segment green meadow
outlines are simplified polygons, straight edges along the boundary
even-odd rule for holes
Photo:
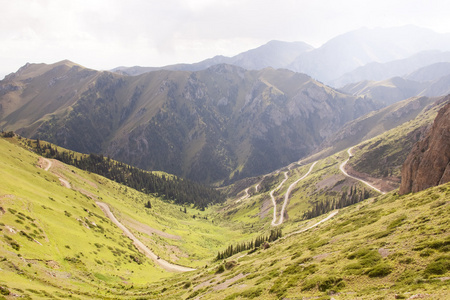
[[[54,161],[49,171],[44,171],[42,158],[26,149],[27,141],[17,138],[0,138],[0,264],[0,297],[15,299],[16,295],[31,299],[67,298],[82,299],[252,299],[407,299],[415,295],[426,295],[432,299],[443,299],[448,295],[450,264],[449,207],[450,185],[446,184],[415,194],[398,196],[395,190],[385,195],[379,194],[358,181],[344,176],[338,168],[348,157],[346,150],[319,160],[307,177],[296,184],[290,195],[284,222],[280,227],[284,237],[255,249],[243,251],[223,260],[216,260],[217,253],[232,245],[249,242],[270,232],[273,213],[270,191],[279,185],[287,170],[289,177],[275,194],[278,219],[287,188],[308,171],[312,163],[300,162],[263,178],[248,179],[226,189],[230,196],[227,202],[209,207],[202,211],[190,206],[175,205],[154,195],[147,195],[94,174]],[[197,269],[191,272],[181,273],[167,272],[138,251],[132,243],[105,215],[95,201],[107,203],[117,219],[159,257],[173,263]],[[358,198],[356,204],[340,208],[334,217],[304,232],[291,234],[316,224],[338,209],[330,204],[343,197],[367,194],[368,199]],[[327,209],[317,217],[306,218],[304,213],[327,203]],[[357,162],[361,154],[367,147],[356,148],[353,160]],[[70,182],[70,189],[61,183],[60,178]],[[242,199],[248,186],[250,196]],[[144,207],[150,200],[151,208]],[[254,189],[260,183],[258,192]]]
[[[117,218],[129,228],[138,238],[158,255],[170,262],[195,268],[203,267],[210,262],[212,253],[216,253],[228,241],[249,237],[237,226],[227,226],[211,217],[211,209],[201,211],[191,207],[183,207],[166,202],[156,197],[135,191],[92,173],[88,173],[52,160],[52,166],[48,172],[38,166],[39,157],[19,146],[21,140],[11,139],[0,139],[0,177],[0,191],[1,267],[3,275],[0,282],[17,293],[35,298],[58,289],[90,298],[96,295],[120,294],[134,285],[143,285],[172,276],[136,250],[131,241],[109,220],[94,202],[99,201],[107,203]],[[39,288],[39,293],[27,292],[30,280]],[[60,177],[70,182],[71,189],[64,187],[60,181]],[[144,208],[149,200],[153,208]]]

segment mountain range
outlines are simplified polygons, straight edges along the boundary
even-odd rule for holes
[[[161,69],[179,71],[197,71],[205,69],[218,64],[232,64],[248,70],[259,70],[269,67],[277,69],[280,68],[285,68],[293,62],[298,56],[300,54],[314,49],[313,47],[303,42],[286,42],[273,40],[257,48],[244,52],[232,57],[218,56],[193,64],[181,64],[171,65],[159,68],[157,67],[141,67],[137,66],[133,67],[117,67],[111,71],[133,76],[139,75],[144,73]]]
[[[445,63],[450,63],[450,52],[445,52],[438,50],[431,50],[427,51],[423,51],[406,58],[390,61],[385,63],[375,62],[371,62],[363,66],[357,68],[343,75],[337,79],[332,81],[330,85],[337,87],[342,87],[348,84],[367,80],[380,81],[395,77],[405,77],[408,79],[418,81],[426,81],[436,79],[436,76],[426,78],[414,75],[419,69],[426,70],[428,66],[433,66],[436,64],[443,64],[443,68],[445,69]],[[439,72],[436,67],[431,67],[437,72]],[[442,72],[446,73],[447,71]]]
[[[194,64],[175,65],[159,68],[117,68],[113,72],[90,70],[68,60],[53,64],[27,64],[0,82],[0,130],[13,130],[27,137],[44,139],[67,148],[85,153],[100,153],[147,170],[160,170],[209,184],[224,185],[246,177],[264,174],[312,153],[328,138],[333,137],[344,124],[375,110],[415,96],[435,97],[449,93],[450,67],[450,42],[446,35],[411,26],[388,29],[361,29],[338,36],[316,49],[304,43],[273,41],[255,49],[230,57],[219,56]],[[313,78],[329,82],[345,78],[369,78],[335,89]]]
[[[432,97],[450,94],[450,63],[444,62],[439,62],[418,69],[402,77],[394,77],[380,81],[366,80],[354,83],[348,84],[340,89],[340,90],[354,95],[368,97],[375,99],[387,105],[415,96],[425,96]]]
[[[408,26],[391,30],[363,29],[339,36],[317,49],[302,43],[273,42],[231,58],[217,57],[197,64],[151,69],[138,67],[103,71],[92,70],[67,60],[52,64],[27,64],[0,82],[0,284],[0,299],[39,299],[62,298],[91,299],[319,299],[448,299],[450,268],[448,224],[450,185],[450,125],[449,64],[446,60],[448,36]],[[320,82],[325,81],[347,83],[338,89]],[[362,74],[367,77],[357,82],[345,82]],[[206,188],[197,182],[217,186]]]
[[[315,48],[303,42],[288,42],[272,41],[264,45],[232,57],[217,56],[194,64],[182,64],[148,68],[144,67],[120,67],[113,70],[132,75],[136,75],[159,69],[197,71],[219,63],[233,64],[248,69],[262,69],[267,67],[278,68],[285,68],[293,71],[307,74],[313,78],[326,84],[336,87],[340,87],[346,84],[363,80],[381,80],[396,76],[402,76],[417,69],[436,62],[450,62],[450,35],[438,33],[428,29],[409,25],[395,28],[363,28],[340,35],[330,40],[319,47]]]
[[[36,64],[27,65],[1,82],[0,109],[0,126],[6,131],[13,130],[24,136],[45,140],[73,150],[85,153],[102,153],[124,162],[149,170],[161,170],[205,183],[221,183],[269,172],[307,155],[326,138],[347,122],[382,106],[368,98],[358,97],[342,93],[320,83],[306,75],[283,69],[268,68],[258,71],[249,71],[236,66],[221,64],[197,72],[160,70],[136,76],[129,76],[86,69],[69,61],[63,61],[52,65]]]
[[[224,203],[209,206],[204,210],[177,205],[154,194],[146,194],[109,180],[92,172],[87,172],[31,152],[40,143],[6,132],[0,136],[0,201],[0,231],[0,266],[4,275],[0,282],[0,293],[7,299],[19,297],[29,298],[130,299],[270,299],[305,297],[354,299],[355,293],[362,298],[407,299],[419,294],[432,299],[445,299],[448,295],[448,278],[450,263],[447,253],[450,241],[447,233],[449,184],[443,181],[438,187],[429,187],[424,191],[400,196],[396,190],[378,191],[357,176],[366,176],[361,167],[371,170],[386,158],[381,152],[398,158],[398,138],[407,138],[412,129],[431,123],[436,115],[433,128],[411,153],[411,161],[421,160],[421,148],[425,145],[427,156],[434,151],[426,147],[445,141],[445,152],[448,158],[448,125],[449,97],[441,97],[413,113],[410,120],[352,148],[353,152],[344,150],[323,158],[312,157],[289,165],[255,180],[245,179],[235,183],[243,189]],[[393,114],[415,104],[414,99],[386,110]],[[430,175],[444,164],[429,166],[426,158],[423,165]],[[372,154],[377,154],[371,165],[365,163]],[[275,220],[281,220],[280,225],[271,225]],[[386,163],[389,173],[394,165]],[[75,158],[83,155],[71,152]]]

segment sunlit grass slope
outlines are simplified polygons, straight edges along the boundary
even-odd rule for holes
[[[334,200],[339,200],[343,194],[349,193],[351,189],[355,189],[358,193],[365,192],[373,197],[379,194],[356,180],[346,177],[339,169],[340,164],[348,158],[348,152],[344,151],[318,161],[308,176],[295,184],[290,194],[282,227],[285,234],[295,230],[299,222],[305,219],[304,213],[318,203],[330,203]],[[272,228],[271,223],[273,216],[273,207],[269,192],[276,188],[284,178],[284,172],[288,172],[288,178],[278,191],[274,192],[277,204],[277,216],[279,217],[281,208],[285,199],[285,195],[290,185],[307,173],[312,164],[308,164],[292,164],[290,170],[287,166],[278,173],[267,175],[260,183],[258,192],[254,191],[257,184],[254,180],[248,180],[250,187],[248,191],[250,197],[240,200],[243,196],[242,192],[231,198],[223,206],[221,213],[225,219],[235,224],[241,224],[241,227],[249,229],[256,228],[261,231],[268,231]]]
[[[449,299],[450,254],[450,237],[448,233],[450,222],[450,183],[418,193],[402,196],[392,193],[372,198],[340,210],[338,215],[326,222],[308,231],[272,243],[266,250],[261,249],[251,254],[244,252],[217,263],[190,278],[183,275],[171,279],[165,284],[173,287],[165,289],[161,284],[154,285],[155,289],[161,289],[162,295],[175,299],[193,298],[210,299],[328,299],[397,299],[406,299],[419,294],[428,299]],[[322,216],[316,219],[295,224],[299,230],[324,218]]]
[[[439,110],[448,102],[448,98],[444,98],[439,101],[431,105],[426,106],[417,116],[409,121],[402,124],[362,143],[355,149],[354,158],[350,163],[357,171],[366,173],[377,178],[396,178],[398,182],[400,179],[401,166],[415,143],[422,138],[426,131],[432,124]]]
[[[18,140],[1,138],[0,143],[0,227],[1,231],[0,240],[0,286],[7,288],[11,293],[34,298],[47,298],[51,295],[73,295],[77,297],[91,299],[97,297],[115,298],[150,292],[146,287],[148,283],[172,276],[137,251],[129,239],[123,236],[121,230],[114,225],[95,204],[95,200],[108,203],[117,218],[159,256],[171,262],[196,268],[205,266],[216,253],[227,241],[243,239],[249,237],[238,227],[233,229],[211,218],[209,210],[200,211],[190,207],[184,208],[163,201],[150,195],[146,195],[96,175],[53,161],[49,172],[37,166],[40,157],[18,146]],[[59,178],[69,181],[71,185],[70,189],[62,185]],[[143,207],[149,200],[152,205],[150,209]]]

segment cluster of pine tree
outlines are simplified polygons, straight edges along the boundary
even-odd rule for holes
[[[216,260],[220,260],[225,259],[234,255],[240,252],[248,250],[254,250],[258,249],[262,245],[263,245],[267,242],[272,242],[278,239],[283,235],[281,229],[272,229],[269,236],[261,236],[257,237],[254,241],[247,242],[243,242],[239,244],[235,245],[230,245],[226,250],[222,252],[218,252]]]
[[[2,130],[1,135],[2,137],[7,138],[11,138],[15,136],[15,133],[13,131],[5,132]]]
[[[314,218],[321,215],[331,211],[335,209],[339,209],[345,207],[355,204],[369,198],[371,196],[369,191],[365,189],[358,191],[356,187],[352,186],[349,192],[343,192],[338,200],[337,198],[330,201],[322,201],[316,202],[310,210],[306,211],[303,215],[303,220]]]
[[[91,154],[78,157],[71,151],[59,151],[50,144],[46,143],[41,143],[37,139],[36,151],[40,154],[48,158],[53,158],[83,170],[98,174],[114,181],[148,194],[152,193],[162,197],[167,200],[171,200],[178,204],[192,204],[202,210],[211,203],[219,203],[225,201],[225,196],[217,190],[192,181],[174,176],[156,175],[150,172],[115,161],[102,155]]]

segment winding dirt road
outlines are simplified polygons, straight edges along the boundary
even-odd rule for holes
[[[249,187],[245,189],[245,195],[239,199],[235,201],[237,202],[234,203],[238,203],[241,202],[241,201],[246,199],[250,197],[249,193],[248,192],[248,191],[250,187]]]
[[[277,223],[275,219],[272,222],[272,226],[277,226],[283,223],[284,219],[284,214],[289,198],[290,194],[297,183],[306,178],[311,172],[317,162],[317,161],[313,163],[307,173],[300,178],[298,179],[288,187],[288,189],[285,194],[283,205],[280,214],[280,218],[278,222]]]
[[[46,158],[43,158],[44,162],[45,161],[47,165],[44,170],[46,171],[50,171],[48,170],[50,169],[52,165],[52,161]]]
[[[123,231],[125,235],[133,241],[133,243],[137,249],[149,258],[153,260],[156,264],[160,266],[166,270],[172,272],[186,272],[195,270],[195,269],[170,263],[163,259],[158,258],[158,256],[154,253],[144,244],[140,240],[136,238],[132,232],[127,229],[124,225],[120,223],[111,211],[108,205],[105,203],[97,201],[96,203],[110,220]],[[60,177],[58,177],[60,181],[65,187],[70,189],[71,187],[70,183],[66,180]],[[48,171],[52,165],[52,161],[48,159],[43,158],[47,165],[43,170]]]
[[[255,193],[257,193],[259,189],[260,183],[261,185],[262,179],[255,187]]]
[[[62,185],[67,188],[71,189],[71,185],[70,185],[69,181],[66,180],[60,177],[58,178]]]
[[[44,169],[45,171],[49,171],[53,164],[53,162],[49,159],[42,157],[41,157],[39,161],[39,163],[40,167]],[[57,175],[59,180],[64,187],[71,189],[71,185],[70,185],[69,181],[68,181],[57,174],[53,172],[56,176]],[[44,166],[45,164],[45,168]]]
[[[290,236],[297,234],[302,233],[319,225],[329,220],[338,214],[339,210],[337,210],[332,212],[326,217],[326,218],[312,225],[300,230],[292,232],[288,234],[281,238],[282,239],[284,239]]]
[[[131,233],[124,225],[120,223],[111,211],[109,207],[106,203],[96,201],[96,204],[101,208],[108,218],[110,218],[112,222],[120,228],[126,236],[132,240],[134,245],[144,254],[151,259],[157,264],[163,268],[168,271],[175,272],[183,272],[194,271],[195,269],[170,263],[165,260],[160,258],[154,253],[144,244]]]
[[[273,213],[273,219],[271,225],[273,226],[277,226],[276,223],[277,215],[276,217],[277,207],[276,200],[273,194],[274,194],[275,191],[279,190],[282,186],[287,180],[288,178],[287,173],[289,172],[284,172],[285,179],[278,185],[275,189],[271,190],[270,195],[273,205],[274,208]]]
[[[353,156],[351,152],[354,147],[352,147],[347,150],[349,157],[349,158],[340,165],[340,170],[344,175],[348,177],[359,181],[363,183],[374,190],[382,194],[385,194],[385,192],[383,192],[379,189],[375,187],[369,183],[357,177],[350,175],[345,171],[345,167],[348,162],[352,156]]]

